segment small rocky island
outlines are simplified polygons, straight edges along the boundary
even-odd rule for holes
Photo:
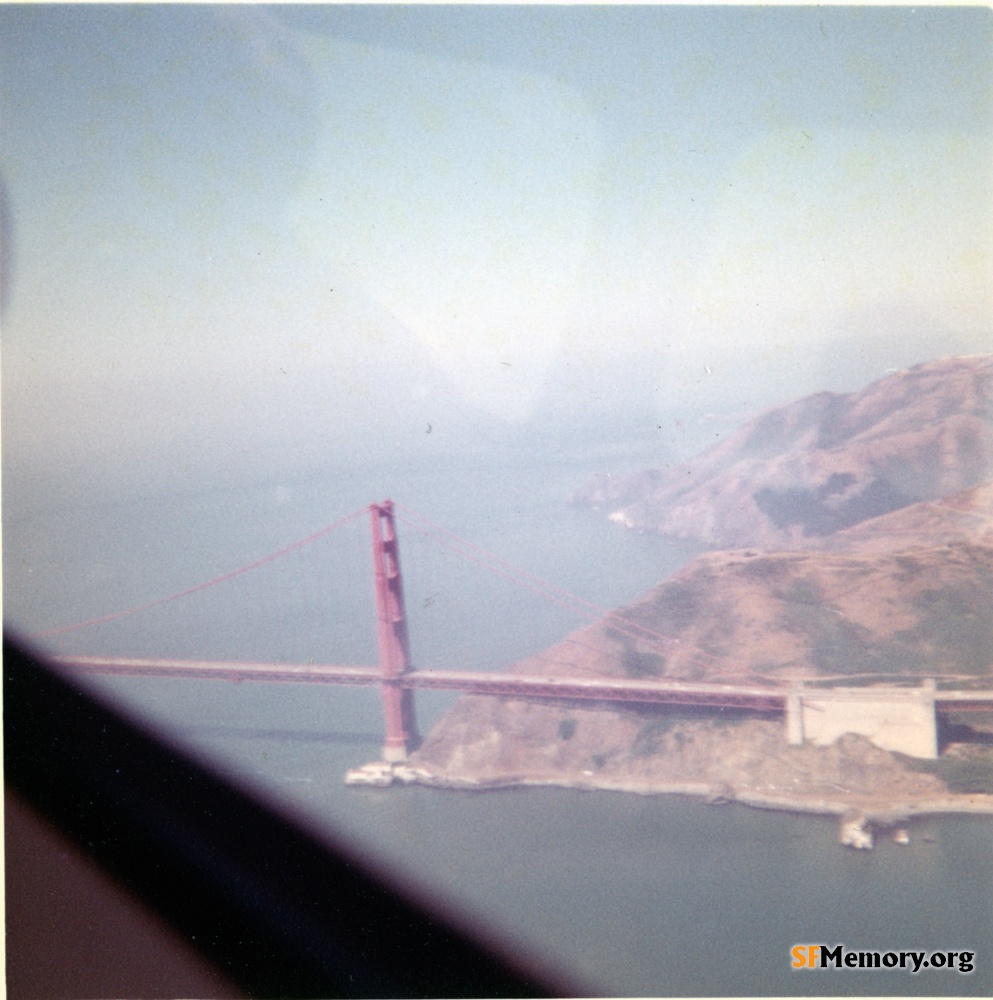
[[[732,438],[684,466],[626,477],[597,476],[572,499],[601,509],[620,526],[698,539],[714,547],[636,601],[511,669],[522,674],[860,687],[897,684],[990,691],[993,679],[993,356],[935,361],[891,376],[847,397],[824,393],[761,414]],[[939,715],[937,760],[917,759],[883,749],[864,735],[844,734],[827,745],[789,745],[782,718],[739,709],[561,703],[466,695],[441,719],[400,772],[380,775],[380,784],[401,780],[454,788],[549,785],[643,793],[679,793],[763,807],[838,814],[841,843],[871,848],[874,829],[891,828],[898,843],[907,843],[906,821],[917,814],[960,811],[993,812],[993,713]]]

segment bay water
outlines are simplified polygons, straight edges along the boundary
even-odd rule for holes
[[[984,817],[932,817],[913,823],[909,847],[881,838],[874,852],[856,853],[838,847],[836,819],[704,804],[687,798],[538,788],[459,792],[425,788],[355,789],[342,785],[345,770],[379,757],[383,720],[376,691],[325,686],[101,677],[91,687],[222,773],[266,798],[482,934],[564,972],[582,993],[625,996],[794,995],[989,995],[993,990],[993,823]],[[388,494],[401,504],[400,541],[415,665],[495,670],[548,646],[585,621],[484,568],[422,534],[408,510],[605,609],[630,601],[693,557],[693,547],[620,531],[595,513],[564,504],[584,471],[563,465],[348,471],[303,480],[136,499],[94,500],[71,509],[4,512],[5,618],[25,634],[146,603],[248,563]],[[361,517],[326,537],[218,586],[128,618],[37,640],[48,649],[94,653],[374,664],[376,656],[367,518]],[[974,951],[974,970],[792,970],[794,944],[840,944],[857,951]],[[454,694],[418,694],[418,717],[425,732],[454,701]]]

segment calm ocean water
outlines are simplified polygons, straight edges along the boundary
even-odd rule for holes
[[[993,824],[984,818],[940,817],[916,823],[909,848],[882,840],[872,854],[844,851],[836,843],[836,821],[682,799],[536,788],[463,794],[423,788],[348,789],[341,782],[345,769],[378,757],[382,723],[376,692],[321,687],[103,678],[94,685],[224,772],[266,795],[476,925],[564,969],[591,993],[628,995],[989,995],[993,992]],[[5,599],[8,619],[26,630],[87,618],[162,596],[243,564],[387,494],[432,520],[546,579],[607,607],[630,600],[688,559],[690,549],[616,531],[590,512],[569,509],[561,501],[582,474],[565,468],[527,472],[442,473],[391,482],[372,476],[107,505],[23,518],[5,526]],[[276,565],[155,612],[50,640],[51,646],[84,651],[374,662],[375,649],[365,520]],[[493,670],[544,647],[583,622],[479,570],[401,525],[401,546],[415,660],[424,665],[459,665]],[[840,943],[857,950],[973,950],[977,967],[969,976],[949,971],[791,971],[789,950],[796,943]],[[425,730],[454,699],[451,695],[418,696],[418,714]]]

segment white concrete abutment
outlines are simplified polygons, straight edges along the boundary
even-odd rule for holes
[[[810,689],[798,684],[791,687],[786,700],[786,718],[787,740],[790,745],[802,745],[805,741],[820,746],[830,745],[846,733],[862,735],[882,749],[925,759],[938,758],[938,739],[934,680],[927,680],[919,688],[844,688]]]

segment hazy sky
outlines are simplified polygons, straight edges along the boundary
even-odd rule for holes
[[[372,457],[433,458],[505,436],[602,448],[614,436],[659,434],[660,450],[686,424],[714,412],[719,428],[759,407],[824,388],[849,389],[929,356],[991,349],[993,214],[993,12],[984,8],[240,7],[4,7],[0,7],[2,164],[12,236],[5,241],[5,297],[2,328],[4,487],[97,480],[137,493],[221,475],[276,476]]]

